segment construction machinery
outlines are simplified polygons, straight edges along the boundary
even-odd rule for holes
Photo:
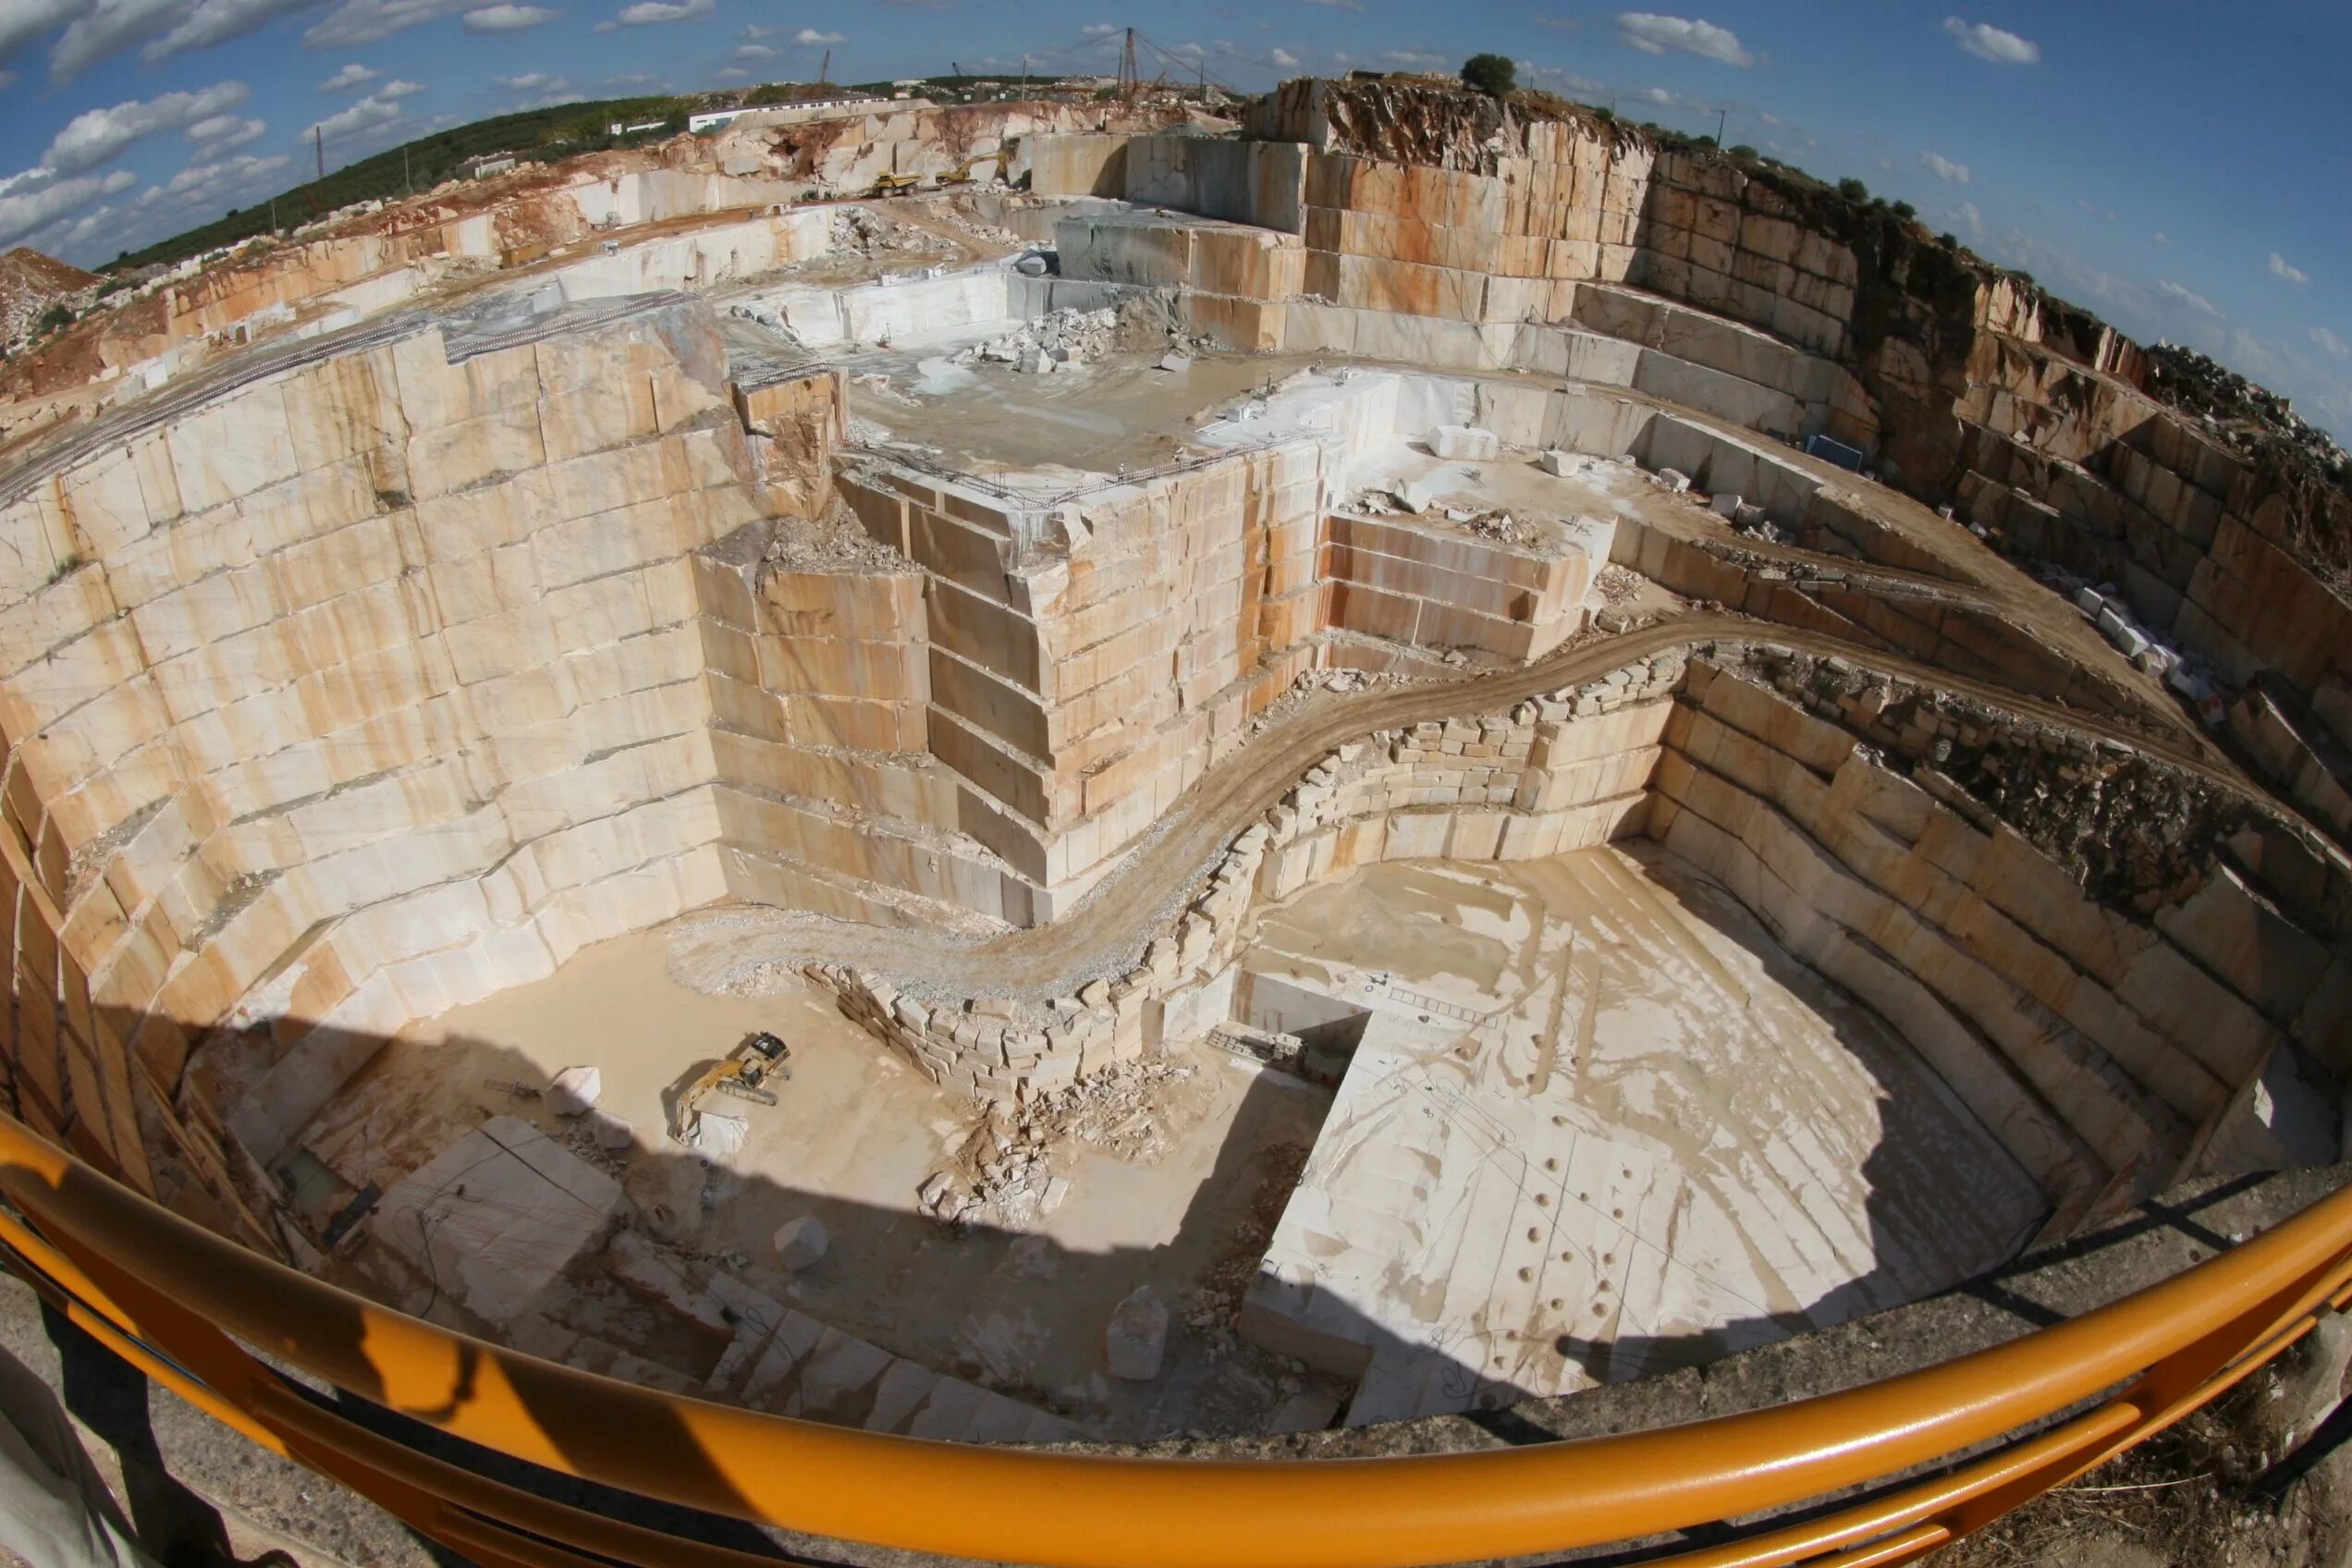
[[[672,1133],[681,1142],[692,1140],[701,1104],[714,1091],[772,1108],[780,1102],[770,1084],[790,1079],[790,1047],[777,1035],[761,1030],[746,1037],[728,1057],[713,1064],[680,1096],[675,1109]]]

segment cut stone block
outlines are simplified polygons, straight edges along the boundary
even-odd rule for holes
[[[1147,1382],[1159,1375],[1170,1320],[1169,1307],[1149,1296],[1148,1287],[1139,1287],[1114,1308],[1105,1336],[1107,1371],[1113,1377],[1126,1381]]]
[[[772,1241],[780,1266],[789,1272],[798,1272],[816,1263],[826,1256],[828,1244],[827,1233],[822,1223],[813,1216],[801,1216],[778,1228]]]
[[[698,1115],[692,1145],[709,1157],[719,1158],[733,1154],[741,1148],[747,1137],[748,1124],[744,1120],[717,1112],[704,1111]]]
[[[1439,425],[1430,432],[1429,444],[1436,456],[1447,459],[1484,459],[1497,457],[1501,442],[1494,432],[1475,426]]]
[[[535,1127],[514,1117],[496,1115],[389,1188],[373,1220],[377,1236],[425,1272],[438,1289],[492,1322],[508,1320],[524,1314],[556,1279],[608,1226],[621,1200],[619,1182],[573,1156]]]
[[[548,1105],[559,1115],[573,1117],[582,1115],[596,1104],[601,1095],[601,1071],[594,1066],[575,1066],[559,1071],[554,1077],[546,1096]]]

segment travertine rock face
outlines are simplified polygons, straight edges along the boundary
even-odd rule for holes
[[[691,554],[764,511],[707,312],[675,303],[455,360],[431,329],[246,385],[15,492],[0,521],[15,549],[0,714],[12,743],[8,826],[59,919],[64,972],[20,975],[19,994],[61,988],[68,1015],[116,1037],[168,1096],[196,1037],[263,984],[256,1015],[294,1019],[286,1052],[239,1106],[239,1134],[262,1156],[402,1022],[547,972],[581,944],[652,923],[723,893],[706,687]],[[121,1093],[65,1093],[34,1096],[55,1126],[132,1113]],[[55,1054],[28,1050],[24,1071],[36,1077]]]
[[[2114,331],[1887,214],[1702,151],[1660,151],[1636,132],[1590,120],[1516,122],[1477,99],[1409,85],[1292,81],[1252,108],[1243,142],[1136,136],[1119,163],[1128,198],[1298,237],[1277,268],[1189,267],[1188,320],[1226,343],[1437,364],[1537,369],[1533,326],[1572,325],[1672,353],[1632,384],[1791,437],[1820,433],[1869,453],[1891,480],[2002,533],[2015,548],[2118,585],[2143,624],[2239,680],[2272,669],[2340,743],[2352,736],[2352,608],[2342,591],[2352,536],[2352,493],[2299,467],[2277,443],[2233,447],[2153,397],[2147,357]],[[1083,276],[1107,276],[1099,240],[1072,249]],[[1064,229],[1098,235],[1133,220],[1077,218]],[[1229,244],[1212,226],[1193,241],[1194,258]],[[2284,783],[2308,764],[2300,749],[2277,770]]]

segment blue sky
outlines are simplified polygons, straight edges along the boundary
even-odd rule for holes
[[[1687,131],[1710,131],[1728,110],[1727,134],[1830,178],[1852,175],[2146,340],[2166,337],[2204,349],[2293,398],[2307,418],[2352,437],[2352,100],[2342,80],[2352,49],[2352,7],[2334,0],[2300,4],[1935,4],[1849,0],[1776,6],[1724,0],[1658,12],[1555,1],[1440,6],[1390,0],[1160,0],[1139,16],[1087,0],[901,0],[822,5],[810,0],[0,0],[0,249],[23,243],[91,264],[290,185],[310,165],[309,128],[324,124],[330,167],[439,127],[554,100],[811,78],[827,46],[840,81],[969,68],[1016,74],[1025,50],[1040,70],[1112,69],[1125,23],[1233,89],[1260,90],[1284,76],[1349,68],[1447,68],[1482,49],[1521,61],[1522,79]],[[1187,74],[1147,47],[1145,66]]]

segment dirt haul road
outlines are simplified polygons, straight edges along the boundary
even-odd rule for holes
[[[1836,637],[1718,612],[1690,612],[1623,633],[1582,641],[1522,669],[1466,680],[1331,694],[1262,734],[1200,781],[1075,908],[1050,924],[974,939],[935,931],[867,926],[815,916],[736,907],[684,920],[676,930],[673,974],[701,989],[732,986],[761,964],[836,963],[887,977],[905,990],[939,997],[984,996],[1047,1000],[1132,969],[1145,943],[1183,910],[1216,856],[1335,748],[1380,729],[1504,709],[1526,698],[1588,682],[1643,657],[1721,643],[1841,658],[1863,671],[1913,681],[2076,733],[2116,742],[2277,810],[2178,716],[2150,706],[2152,733],[1847,643]]]

